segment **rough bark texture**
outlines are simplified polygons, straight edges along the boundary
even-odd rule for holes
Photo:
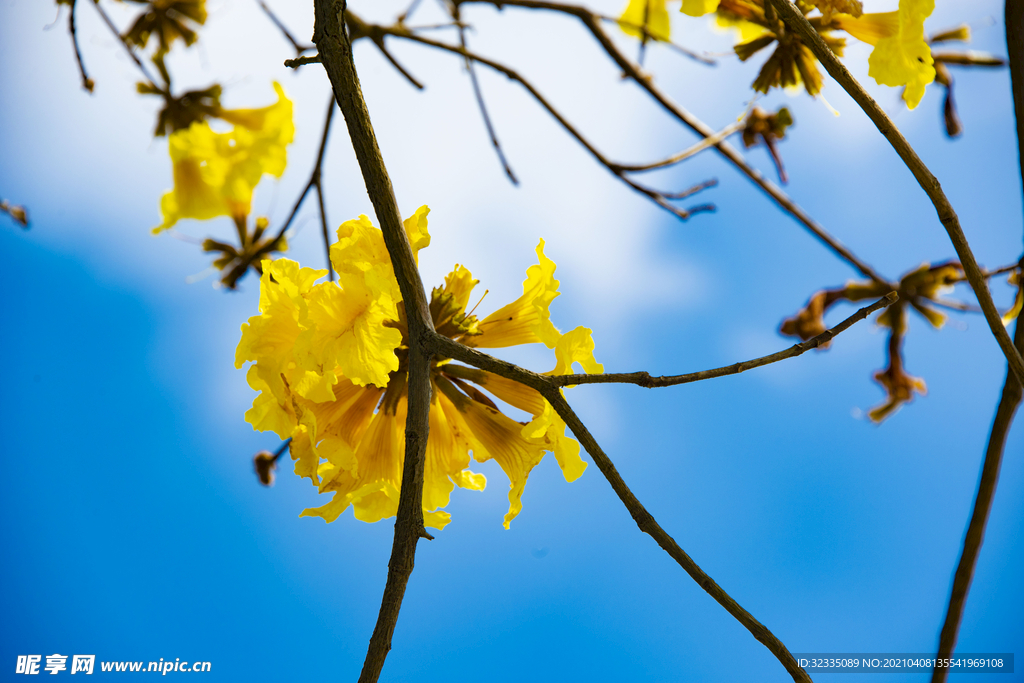
[[[413,253],[404,229],[392,186],[379,149],[361,90],[343,17],[345,1],[314,0],[315,25],[313,38],[346,122],[355,153],[389,253],[405,304],[409,334],[408,412],[403,476],[391,559],[380,611],[360,677],[360,683],[371,683],[377,681],[388,653],[407,583],[413,570],[416,545],[420,537],[430,538],[423,527],[422,496],[425,452],[428,435],[428,420],[431,392],[429,373],[430,356],[423,343],[433,332],[428,303]]]

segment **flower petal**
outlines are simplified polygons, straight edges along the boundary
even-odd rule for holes
[[[492,313],[479,323],[480,335],[468,338],[466,344],[482,348],[498,348],[521,344],[541,342],[550,348],[554,347],[560,334],[550,321],[549,305],[558,294],[559,281],[553,278],[556,265],[543,254],[544,240],[540,240],[536,250],[540,263],[527,269],[527,279],[523,282],[524,294],[515,301]]]

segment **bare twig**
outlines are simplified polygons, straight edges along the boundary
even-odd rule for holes
[[[601,18],[585,7],[569,4],[539,0],[460,0],[464,3],[470,2],[487,4],[498,7],[509,6],[558,12],[576,17],[582,22],[613,61],[633,80],[667,111],[692,130],[705,138],[713,136],[715,131],[661,91],[640,67],[623,54],[600,25]],[[718,152],[742,172],[784,210],[792,216],[833,252],[867,277],[881,284],[893,285],[817,223],[782,190],[745,161],[741,153],[726,142],[722,141],[714,145]]]
[[[270,20],[280,31],[284,37],[293,47],[298,57],[304,52],[315,48],[313,45],[304,45],[299,43],[292,34],[271,9],[266,4],[263,0],[257,0],[259,5]]]
[[[294,204],[287,219],[279,230],[275,238],[275,242],[281,239],[293,221],[309,192],[320,181],[322,165],[334,112],[336,108],[333,95],[329,101],[316,162],[306,185]],[[331,267],[328,253],[328,266]]]
[[[649,31],[647,26],[624,21],[618,18],[607,15],[597,14],[596,16],[603,21],[638,30],[642,33],[644,39],[662,44],[679,53],[689,58],[707,65],[717,65],[717,62],[706,54],[700,54],[692,51],[670,40],[665,40],[658,37]]]
[[[486,106],[475,69],[475,64],[468,56],[464,56],[464,62],[483,121],[494,150],[507,176],[513,185],[518,185],[519,182],[509,164],[498,139]],[[460,46],[464,52],[468,50],[464,26],[461,21],[457,2],[452,8],[453,19],[457,26]]]
[[[156,85],[157,81],[153,78],[143,63],[139,58],[132,47],[116,27],[99,2],[90,3],[94,6],[109,30],[113,33],[136,66],[153,87],[158,90],[165,90]]]
[[[767,628],[742,607],[692,560],[637,499],[626,484],[612,462],[567,403],[553,377],[540,375],[462,345],[442,335],[436,333],[431,336],[432,350],[438,357],[452,358],[521,383],[538,391],[554,408],[592,458],[642,531],[648,534],[696,581],[699,586],[721,605],[777,657],[796,682],[810,683],[811,679],[780,640]]]
[[[314,0],[315,20],[313,39],[317,46],[347,126],[354,150],[389,253],[404,302],[409,331],[408,410],[405,435],[406,447],[392,553],[381,606],[359,681],[363,683],[376,682],[388,653],[408,579],[413,571],[416,546],[420,538],[431,538],[424,528],[422,497],[425,453],[428,436],[431,393],[430,374],[431,354],[425,343],[434,332],[425,291],[404,229],[392,186],[379,149],[361,90],[352,55],[352,46],[345,24],[346,1]]]
[[[983,274],[965,237],[957,215],[937,180],[888,116],[854,78],[828,47],[799,10],[789,0],[768,0],[776,9],[786,25],[797,33],[831,75],[852,97],[894,148],[932,202],[940,220],[952,243],[991,330],[1018,381],[1024,381],[1024,359],[1015,347],[1001,320],[1000,315],[993,301]]]
[[[872,313],[897,301],[899,295],[894,291],[870,305],[862,308],[834,327],[813,338],[784,350],[762,357],[718,368],[680,375],[654,377],[647,372],[561,375],[548,377],[548,381],[556,386],[567,386],[585,384],[624,383],[635,384],[646,388],[667,387],[736,374],[798,356],[808,351],[829,343],[833,338]]]
[[[517,82],[575,139],[603,166],[622,181],[636,191],[646,196],[663,208],[684,221],[695,213],[714,210],[713,205],[702,205],[685,210],[673,205],[668,201],[670,195],[645,186],[629,178],[624,171],[617,170],[614,164],[585,137],[527,80],[514,70],[504,65],[460,47],[411,33],[407,28],[397,25],[388,27],[363,23],[369,31],[378,32],[457,54],[494,70]],[[702,184],[701,189],[710,185]]]
[[[322,234],[325,250],[329,281],[334,281],[335,278],[331,259],[330,246],[330,239],[325,207],[322,184],[319,173],[315,185],[321,222]]]
[[[644,172],[667,167],[678,163],[691,157],[704,150],[717,144],[743,128],[745,124],[741,120],[730,125],[684,150],[663,160],[644,164],[631,165],[627,164],[614,164],[615,167],[624,172]]]
[[[76,0],[71,0],[69,11],[69,31],[72,39],[76,60],[81,76],[83,88],[90,93],[93,92],[95,83],[87,74],[78,41],[76,25]]]

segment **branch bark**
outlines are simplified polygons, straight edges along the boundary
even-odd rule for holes
[[[429,371],[431,355],[425,343],[434,333],[426,296],[411,247],[404,229],[392,186],[376,140],[352,56],[351,42],[346,30],[346,0],[314,0],[315,22],[313,38],[333,88],[337,102],[343,114],[371,202],[374,208],[404,301],[409,330],[408,411],[402,482],[391,558],[380,611],[359,679],[360,683],[372,683],[377,681],[388,653],[407,584],[413,570],[416,546],[419,538],[430,538],[423,525],[422,498],[425,452],[428,435],[431,389]]]
[[[1015,347],[1003,324],[987,286],[984,276],[965,237],[957,215],[937,180],[888,116],[856,80],[828,47],[799,10],[788,0],[767,0],[776,10],[787,27],[798,34],[830,74],[858,104],[893,147],[930,199],[957,253],[968,280],[980,304],[991,331],[1007,360],[1011,371],[1019,382],[1024,382],[1024,359]]]
[[[955,573],[945,620],[941,630],[937,658],[949,658],[954,650],[964,609],[983,539],[998,479],[1007,436],[1017,408],[1022,400],[1022,386],[1009,367],[993,423],[971,518],[964,540],[960,559]],[[1022,183],[1024,183],[1024,0],[1005,0],[1005,26],[1015,115]],[[1013,341],[1020,353],[1024,355],[1024,327],[1018,317]],[[932,683],[945,683],[949,669],[935,667],[932,674]],[[1018,267],[1024,267],[1024,257],[1021,258]]]
[[[770,355],[717,368],[680,375],[655,377],[645,371],[628,373],[582,374],[547,376],[548,382],[558,387],[585,384],[626,383],[634,384],[647,388],[666,387],[737,374],[759,367],[795,357],[828,343],[839,334],[877,310],[895,303],[898,299],[898,294],[894,291],[868,306],[862,308],[834,327],[811,339]]]

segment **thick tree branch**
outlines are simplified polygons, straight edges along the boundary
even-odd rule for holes
[[[680,375],[655,377],[646,372],[593,374],[580,374],[549,376],[548,381],[556,386],[568,386],[584,384],[625,383],[635,384],[647,388],[667,387],[736,374],[755,368],[792,358],[828,343],[836,336],[874,312],[897,302],[898,296],[895,291],[870,305],[862,308],[834,327],[813,338],[784,350],[762,357],[718,368]]]
[[[955,573],[945,620],[941,630],[937,658],[948,658],[954,651],[961,621],[997,484],[1007,436],[1022,397],[1022,384],[1008,367],[1003,389],[991,430],[971,518],[965,536],[960,559]],[[1024,0],[1005,0],[1005,25],[1018,144],[1018,152],[1022,183],[1024,187]],[[1019,317],[1015,326],[1014,343],[1018,351],[1024,356],[1024,328]],[[931,683],[943,683],[947,680],[948,669],[935,667]],[[1024,256],[1017,265],[1024,267]]]
[[[1007,436],[1022,397],[1022,387],[1009,368],[991,430],[971,518],[964,540],[960,559],[955,573],[947,610],[940,636],[937,658],[948,658],[953,654],[965,605],[995,493]],[[1024,326],[1018,318],[1014,338],[1015,346],[1024,354]],[[932,683],[945,683],[949,668],[935,667],[931,679]]]
[[[714,130],[669,97],[655,85],[653,79],[638,65],[627,57],[615,44],[601,26],[601,17],[583,6],[538,0],[460,0],[460,4],[481,3],[497,7],[514,6],[529,9],[546,10],[570,15],[578,18],[590,32],[608,55],[630,79],[634,81],[668,112],[693,131],[705,138],[715,135]],[[817,223],[783,191],[746,162],[741,153],[725,141],[714,144],[715,149],[745,175],[784,210],[792,216],[833,252],[865,276],[881,284],[893,284],[856,256],[838,240]]]
[[[828,47],[799,10],[789,0],[768,0],[788,27],[798,34],[830,74],[850,95],[864,111],[896,151],[930,199],[957,253],[969,282],[981,306],[992,333],[1008,361],[1011,370],[1018,380],[1024,382],[1024,359],[1015,347],[1003,324],[987,286],[986,281],[962,230],[958,217],[937,180],[887,115],[854,78]]]
[[[313,37],[343,114],[368,193],[383,235],[404,302],[409,332],[408,411],[402,482],[391,558],[381,606],[359,681],[365,683],[377,681],[390,647],[406,586],[413,570],[416,545],[420,538],[431,538],[424,528],[422,498],[425,453],[428,436],[431,389],[429,374],[430,354],[424,342],[434,333],[426,295],[403,224],[391,182],[379,149],[357,76],[345,20],[346,1],[314,0],[315,22]]]

